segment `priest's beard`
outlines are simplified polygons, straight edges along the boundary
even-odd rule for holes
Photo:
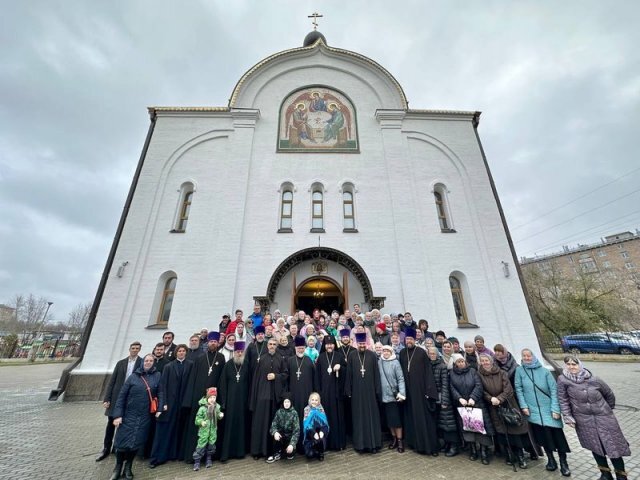
[[[240,366],[243,364],[244,360],[244,354],[240,356],[235,356],[234,354],[233,361],[236,366]]]
[[[302,353],[300,353],[296,352],[296,356],[299,358],[302,358],[304,356],[304,352]]]

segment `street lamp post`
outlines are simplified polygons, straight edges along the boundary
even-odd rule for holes
[[[36,353],[34,346],[35,340],[38,336],[42,327],[44,326],[48,312],[53,302],[49,301],[47,303],[47,307],[44,314],[41,322],[36,333],[36,336],[32,342],[31,351],[30,361],[33,362],[35,361]]]

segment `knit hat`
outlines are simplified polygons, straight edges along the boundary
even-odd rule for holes
[[[306,342],[305,338],[299,335],[297,335],[294,339],[295,347],[306,346]]]
[[[361,343],[365,343],[366,341],[366,333],[357,333],[355,334],[356,342]]]
[[[412,328],[407,328],[405,331],[405,338],[411,338],[415,339],[416,337],[416,330]]]
[[[382,350],[388,350],[392,352],[393,352],[393,347],[390,345],[383,345],[382,348]]]
[[[386,324],[383,322],[379,322],[381,323],[376,324],[376,328],[377,328],[383,331],[383,333],[386,329]]]
[[[474,342],[480,340],[483,342],[485,341],[483,336],[479,335],[476,335],[474,338]]]
[[[458,360],[463,359],[464,361],[464,357],[461,354],[457,353],[455,353],[451,355],[451,362],[454,366]]]
[[[244,351],[245,349],[245,342],[243,341],[236,341],[234,344],[234,351]]]
[[[219,341],[220,337],[220,334],[221,333],[213,331],[215,332],[209,332],[207,338],[208,341]]]
[[[257,335],[261,333],[264,334],[265,332],[265,327],[261,325],[256,327],[255,326],[254,331],[255,335]]]
[[[211,387],[207,389],[206,396],[207,398],[212,396],[216,396],[217,398],[217,388],[215,387]]]

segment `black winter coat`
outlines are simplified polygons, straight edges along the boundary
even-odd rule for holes
[[[438,415],[438,428],[443,431],[454,432],[458,431],[454,409],[457,405],[452,405],[449,382],[449,371],[440,357],[436,361],[431,360],[432,368],[439,395],[439,399],[440,407]]]
[[[128,377],[122,388],[112,414],[114,418],[122,418],[122,424],[117,428],[114,444],[116,450],[130,451],[137,450],[146,444],[149,430],[153,417],[150,411],[150,403],[149,394],[142,378],[148,383],[152,398],[158,395],[158,387],[161,377],[160,373],[156,372],[153,366],[147,373],[141,367]],[[159,402],[163,404],[163,398]]]
[[[484,389],[480,378],[477,372],[468,366],[461,369],[454,365],[450,374],[450,389],[452,402],[457,413],[457,408],[461,406],[459,402],[462,397],[466,400],[473,399],[475,403],[475,407],[482,410],[484,426],[488,435],[495,435],[495,430],[491,421],[491,417],[483,398]]]

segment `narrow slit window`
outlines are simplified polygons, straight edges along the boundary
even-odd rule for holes
[[[320,190],[315,190],[312,194],[312,230],[324,230],[323,215],[323,194]]]
[[[280,230],[292,230],[292,215],[293,193],[287,190],[282,193],[281,208]]]
[[[469,321],[465,305],[464,297],[463,292],[460,281],[454,276],[450,276],[449,279],[450,288],[453,301],[454,309],[456,317],[458,324],[469,324]]]
[[[177,277],[172,277],[166,280],[162,294],[162,298],[159,311],[157,322],[159,324],[164,325],[168,324],[170,316],[172,305],[174,298],[175,289],[177,281]]]

